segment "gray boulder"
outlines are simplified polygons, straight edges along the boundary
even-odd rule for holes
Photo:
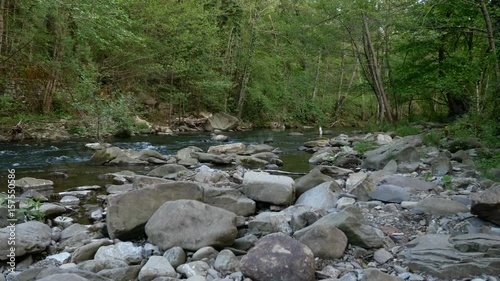
[[[19,224],[16,224],[14,229],[11,225],[0,229],[0,247],[0,260],[8,260],[11,255],[11,249],[12,245],[9,245],[8,241],[14,241],[13,239],[9,240],[11,233],[15,233],[15,255],[17,258],[26,254],[36,253],[44,251],[51,242],[51,228],[43,223],[36,221],[31,221]]]
[[[125,165],[136,165],[159,164],[165,164],[168,159],[167,157],[154,150],[145,150],[137,151],[121,149],[117,147],[111,147],[104,149],[100,150],[94,153],[90,160],[89,160],[91,164],[100,165],[116,165],[120,166]]]
[[[445,216],[460,213],[464,213],[469,212],[469,208],[463,204],[459,202],[448,199],[439,198],[435,197],[427,197],[416,204],[415,208],[429,214],[436,216]]]
[[[180,175],[184,175],[188,173],[189,171],[188,169],[181,165],[175,164],[166,164],[161,166],[154,169],[148,173],[148,176],[158,177],[170,179],[175,179]]]
[[[148,188],[144,188],[121,194],[109,197],[108,202],[106,224],[107,222],[107,231],[111,238],[128,239],[136,237],[144,233],[144,226],[158,208],[168,201],[183,199],[202,200],[203,196],[203,190],[197,183],[189,182],[173,182],[171,183],[159,184]]]
[[[419,237],[407,244],[405,249],[402,251],[401,256],[411,271],[420,271],[436,277],[448,280],[455,279],[460,279],[483,275],[500,276],[500,237],[495,235],[483,234],[468,234],[451,237],[449,235],[433,234],[428,234]]]
[[[93,259],[95,254],[100,247],[105,246],[112,244],[112,243],[113,242],[108,239],[99,239],[76,249],[73,253],[71,257],[71,262],[77,264],[84,261],[88,260]]]
[[[256,209],[256,202],[246,197],[238,190],[231,188],[219,188],[208,186],[204,186],[204,195],[203,202],[207,204],[227,210],[232,212],[236,214],[236,215],[247,216],[254,214]]]
[[[208,118],[205,126],[205,130],[210,131],[219,130],[224,131],[228,131],[234,129],[238,126],[239,122],[239,119],[235,117],[225,113],[220,112],[213,115]]]
[[[409,136],[399,139],[395,140],[391,143],[382,146],[378,148],[364,153],[365,160],[363,160],[362,167],[363,168],[375,170],[380,170],[392,159],[398,158],[399,154],[403,152],[406,153],[405,150],[409,147],[419,147],[422,143],[422,135],[417,135],[415,136]]]
[[[307,246],[311,249],[315,256],[324,259],[334,259],[342,257],[346,248],[348,243],[348,239],[342,231],[332,225],[317,223],[315,223],[294,233],[293,237],[303,244]]]
[[[382,238],[378,235],[376,230],[365,221],[360,210],[353,206],[349,206],[337,213],[333,213],[323,217],[313,224],[320,225],[328,225],[336,227],[342,231],[347,236],[349,243],[366,248],[380,248],[383,244]]]
[[[331,177],[322,173],[317,169],[312,169],[309,173],[295,180],[295,187],[296,195],[299,196],[308,190],[322,183],[327,182],[333,181],[335,180]]]
[[[423,191],[436,190],[438,189],[437,185],[433,182],[429,182],[414,178],[400,175],[391,175],[385,176],[380,178],[377,182],[379,184],[385,184],[394,185],[402,187],[407,187],[419,191]]]
[[[178,272],[184,275],[189,279],[187,280],[201,280],[199,279],[195,279],[192,277],[198,276],[207,277],[208,273],[210,269],[210,265],[203,261],[194,261],[179,266],[176,268],[177,272]],[[200,279],[203,280],[205,279]]]
[[[489,221],[498,225],[500,225],[500,184],[496,184],[491,187],[480,194],[473,202],[471,209],[471,213],[476,215],[485,220]]]
[[[207,153],[216,154],[218,155],[223,154],[234,153],[238,154],[239,153],[243,153],[246,149],[246,145],[242,143],[229,143],[231,144],[226,144],[208,147]]]
[[[225,165],[230,164],[235,160],[234,156],[226,155],[221,154],[221,155],[212,154],[210,153],[195,152],[191,154],[194,158],[198,159],[199,162],[206,163],[210,163],[220,165]]]
[[[100,276],[102,276],[110,279],[118,281],[119,280],[137,280],[139,272],[142,266],[140,265],[136,265],[132,266],[128,266],[119,268],[110,269],[106,269],[102,270],[97,273]]]
[[[295,205],[304,205],[319,209],[324,209],[326,210],[334,208],[340,194],[342,190],[341,189],[337,182],[333,181],[325,182],[305,192],[296,200]]]
[[[436,176],[443,176],[452,172],[452,167],[450,159],[445,155],[441,153],[438,157],[431,162],[431,170],[433,175]]]
[[[277,205],[288,205],[292,203],[294,199],[294,182],[292,178],[285,176],[270,175],[270,173],[249,171],[245,173],[243,180],[243,193],[249,198],[256,201],[265,202]]]
[[[244,153],[240,153],[246,155],[251,155],[263,152],[269,152],[273,151],[274,148],[272,146],[265,144],[252,144],[248,145]]]
[[[292,230],[288,222],[290,221],[290,216],[284,212],[262,212],[253,219],[248,222],[248,228],[250,233],[262,234],[266,234],[279,232],[284,233],[291,234]]]
[[[165,203],[156,211],[146,224],[145,228],[148,240],[161,249],[165,250],[177,245],[188,250],[194,251],[205,246],[223,247],[232,245],[237,235],[236,222],[236,215],[226,210],[208,205],[204,203],[193,200],[178,200]]]
[[[315,267],[314,256],[311,250],[306,246],[292,238],[282,234],[272,234],[264,237],[249,251],[247,255],[242,258],[240,263],[243,274],[255,281],[279,281],[283,280],[292,281],[311,281],[315,280]]]
[[[30,177],[22,177],[24,178],[16,179],[15,183],[16,187],[21,188],[22,192],[26,192],[30,190],[34,190],[42,194],[42,195],[46,195],[52,193],[53,189],[53,181],[42,179],[38,179]]]
[[[179,150],[176,154],[177,163],[181,165],[187,166],[196,165],[199,163],[197,159],[192,156],[192,153],[197,152],[202,152],[204,151],[200,148],[194,146],[190,146]]]
[[[373,190],[368,192],[368,196],[375,200],[384,201],[382,202],[400,203],[403,201],[408,201],[410,198],[410,193],[408,189],[395,185],[384,184],[378,186]]]
[[[362,281],[403,281],[402,277],[393,276],[386,273],[384,273],[377,269],[373,268],[368,268],[363,271],[363,276],[361,280]]]
[[[172,266],[167,259],[161,256],[151,256],[145,265],[141,269],[138,275],[138,281],[150,281],[158,277],[177,277],[177,274],[175,270]]]
[[[240,271],[240,263],[238,259],[232,251],[225,249],[220,252],[217,256],[214,265],[214,269],[215,269],[220,272],[236,272]]]
[[[176,268],[186,262],[186,254],[182,248],[177,246],[171,248],[166,251],[163,255],[174,268]]]
[[[140,246],[134,246],[132,242],[119,242],[115,244],[107,246],[103,246],[98,249],[94,257],[95,260],[116,260],[124,262],[129,265],[133,264],[137,264],[141,262],[143,258],[142,253],[144,249]]]

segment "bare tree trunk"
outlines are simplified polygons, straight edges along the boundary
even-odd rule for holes
[[[316,97],[317,93],[318,84],[319,80],[320,67],[321,61],[321,50],[318,55],[317,66],[316,68],[315,81],[313,92],[312,101],[314,101]]]
[[[257,13],[254,9],[251,16],[251,29],[250,40],[245,60],[243,71],[243,76],[241,82],[237,107],[237,115],[238,119],[241,119],[243,111],[244,100],[245,100],[248,81],[249,81],[251,70],[250,66],[254,51],[255,47],[256,27]]]
[[[495,42],[494,33],[490,17],[484,0],[480,0],[481,9],[485,22],[487,30],[489,46],[489,50],[492,54],[493,52],[495,68],[495,73],[497,77],[497,80],[500,79],[500,68],[498,60],[496,53],[496,49]],[[498,83],[496,87],[499,87]]]
[[[364,15],[364,11],[362,14],[364,30],[364,36],[365,56],[367,63],[368,67],[368,71],[371,76],[366,78],[371,78],[373,86],[379,105],[379,118],[384,112],[388,122],[394,122],[392,115],[392,109],[389,101],[387,97],[387,94],[382,81],[380,67],[377,60],[377,56],[373,47],[371,39],[365,14]]]
[[[0,0],[0,54],[2,54],[2,50],[4,34],[4,18],[5,4],[5,0]]]

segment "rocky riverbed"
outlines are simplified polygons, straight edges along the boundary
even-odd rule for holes
[[[109,184],[84,186],[56,194],[52,194],[53,182],[45,179],[25,178],[17,180],[19,206],[33,209],[33,197],[45,202],[36,211],[44,214],[43,221],[30,220],[16,225],[16,272],[8,272],[6,257],[10,249],[6,242],[10,233],[5,223],[0,230],[0,263],[3,273],[0,280],[165,280],[252,280],[256,281],[281,280],[353,280],[500,280],[500,184],[484,178],[473,166],[478,154],[485,149],[475,140],[448,140],[439,147],[424,145],[421,136],[398,137],[385,134],[369,134],[317,139],[306,142],[300,149],[312,153],[309,162],[316,167],[305,174],[289,174],[279,169],[283,165],[279,148],[264,144],[231,143],[214,146],[205,151],[193,146],[183,148],[174,155],[166,155],[150,150],[134,151],[108,145],[88,146],[97,149],[90,164],[123,166],[123,172],[100,174]],[[126,169],[131,165],[147,165],[153,168],[146,174],[137,174]],[[91,223],[81,224],[74,220],[76,214],[85,213]],[[1,223],[7,216],[6,206],[0,206]],[[359,151],[367,142],[375,144],[371,150]]]

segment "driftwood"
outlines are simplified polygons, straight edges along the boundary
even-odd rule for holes
[[[9,139],[12,141],[19,141],[23,139],[24,139],[24,129],[27,127],[24,125],[22,125],[22,121],[20,120],[15,126],[11,128],[10,133],[11,138]]]
[[[281,175],[298,176],[302,176],[307,174],[308,173],[300,172],[293,172],[277,170],[265,170],[263,171],[273,175]]]

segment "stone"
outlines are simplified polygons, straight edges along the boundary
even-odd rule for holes
[[[422,135],[416,135],[414,136],[407,136],[401,139],[397,139],[390,143],[370,151],[364,152],[364,159],[361,167],[366,169],[379,170],[383,168],[389,161],[396,158],[397,159],[399,154],[405,151],[406,148],[411,147],[419,147],[422,143]]]
[[[355,204],[356,200],[353,198],[347,197],[343,197],[338,200],[337,200],[335,208],[338,208],[336,209],[341,210],[348,206]]]
[[[463,204],[459,202],[448,199],[439,198],[435,197],[428,197],[418,202],[415,206],[415,208],[429,214],[436,216],[443,216],[455,214],[460,213],[464,213],[469,212],[469,208]]]
[[[234,242],[233,247],[236,249],[246,251],[253,247],[258,240],[257,236],[256,236],[253,234],[248,234],[244,236],[236,239]]]
[[[240,262],[242,272],[245,276],[250,278],[255,281],[276,281],[280,280],[297,281],[311,281],[315,280],[315,267],[314,256],[311,250],[306,246],[292,238],[282,234],[271,234],[264,237],[249,251],[247,255],[242,258]]]
[[[176,268],[182,264],[186,263],[186,254],[182,248],[177,246],[169,249],[163,254],[163,258],[164,256],[174,268]]]
[[[110,147],[105,149],[99,150],[94,153],[89,161],[90,164],[99,165],[115,165],[119,166],[132,165],[163,164],[167,163],[166,162],[167,158],[158,152],[153,150],[146,150],[136,151],[123,149],[116,147]]]
[[[363,276],[360,281],[403,281],[403,279],[399,277],[390,275],[386,273],[384,273],[377,269],[373,268],[368,268],[363,271]]]
[[[38,221],[31,221],[23,223],[16,224],[14,229],[11,225],[0,229],[0,247],[0,260],[9,260],[8,256],[11,252],[11,246],[7,242],[11,236],[11,231],[15,233],[15,255],[18,257],[28,254],[36,253],[44,251],[51,242],[51,236],[52,232],[50,227]]]
[[[383,264],[394,258],[392,254],[383,248],[376,251],[375,251],[374,255],[374,259],[377,263],[382,264]]]
[[[353,206],[349,206],[337,213],[332,213],[323,217],[313,224],[320,225],[328,225],[336,227],[342,231],[347,237],[349,243],[366,248],[377,248],[382,246],[383,244],[382,238],[378,235],[376,229],[366,223],[360,210]]]
[[[179,266],[176,268],[177,272],[181,273],[182,274],[188,278],[195,276],[201,276],[205,277],[208,275],[208,271],[210,267],[206,262],[202,261],[196,261],[188,263]]]
[[[455,279],[460,279],[486,275],[496,276],[500,276],[500,236],[478,233],[476,234],[465,234],[452,237],[442,234],[427,234],[419,237],[409,242],[403,250],[400,255],[411,271],[417,271],[425,273],[435,277],[448,280]]]
[[[375,143],[376,142],[379,145],[383,145],[391,143],[393,141],[391,137],[392,136],[390,136],[386,134],[377,134]]]
[[[244,153],[241,154],[247,155],[251,155],[263,152],[269,152],[273,151],[274,148],[272,146],[265,144],[252,144],[248,145]]]
[[[58,216],[53,220],[54,224],[59,226],[63,227],[63,228],[68,226],[74,223],[74,219],[69,217],[63,216]]]
[[[431,169],[432,175],[437,176],[443,176],[452,172],[452,167],[451,162],[449,158],[442,154],[441,153],[438,157],[431,162]]]
[[[467,150],[477,148],[482,148],[483,146],[477,138],[472,137],[468,137],[466,138],[459,138],[453,139],[444,144],[444,147],[448,149],[451,153],[454,153],[460,150]]]
[[[243,181],[243,193],[249,198],[256,201],[265,202],[277,205],[290,205],[294,199],[294,182],[292,178],[285,176],[270,175],[270,173],[249,171],[245,173]]]
[[[24,178],[16,179],[15,183],[16,187],[20,188],[22,192],[26,192],[29,190],[34,190],[42,194],[42,195],[46,195],[52,193],[54,184],[53,181],[42,179],[38,179],[30,177],[22,177]]]
[[[111,238],[128,239],[137,237],[144,233],[144,226],[158,208],[168,201],[183,199],[203,200],[203,190],[197,183],[189,182],[170,182],[172,183],[159,184],[149,188],[144,188],[121,194],[114,195],[109,197],[108,201],[106,222],[107,224],[107,231]]]
[[[122,261],[128,264],[128,265],[137,264],[141,262],[143,258],[142,255],[142,246],[134,246],[132,242],[119,242],[115,244],[107,246],[101,246],[97,251],[94,257],[95,260],[115,260]]]
[[[203,201],[204,203],[230,211],[236,214],[236,215],[247,216],[254,214],[256,210],[256,202],[246,197],[238,190],[231,188],[226,187],[220,188],[209,186],[204,186],[204,196]]]
[[[297,205],[304,205],[319,209],[324,209],[326,210],[334,208],[337,201],[338,197],[342,190],[341,189],[337,182],[333,181],[328,182],[324,182],[313,188],[308,190],[299,196],[295,203]]]
[[[364,172],[356,172],[358,173],[353,173],[349,175],[348,179],[346,181],[346,188],[349,192],[353,190],[354,188],[355,187],[363,182],[368,176],[368,174]]]
[[[387,175],[389,176],[384,176],[378,179],[377,184],[385,184],[394,185],[402,187],[407,187],[419,191],[423,191],[436,190],[438,189],[437,185],[433,182],[429,182],[411,177],[399,175]]]
[[[192,153],[197,152],[202,152],[204,151],[200,148],[194,146],[191,146],[178,150],[176,154],[176,159],[178,160],[178,164],[186,166],[196,165],[198,164],[198,160],[192,156]]]
[[[183,175],[188,173],[189,171],[188,169],[181,165],[175,164],[166,164],[161,166],[154,169],[147,174],[148,176],[159,177],[169,179],[176,179],[179,175]]]
[[[212,146],[208,148],[207,153],[216,154],[218,155],[223,154],[233,153],[237,154],[242,153],[246,150],[246,145],[242,143],[229,143],[231,144],[226,144],[222,145]]]
[[[313,253],[315,257],[318,257],[322,259],[336,259],[342,257],[348,243],[348,239],[342,231],[331,225],[315,223],[311,225],[295,232],[293,236],[299,242],[309,247]]]
[[[292,230],[288,222],[290,220],[290,216],[283,212],[263,212],[259,214],[253,219],[248,222],[248,230],[252,233],[266,234],[279,232],[291,234]]]
[[[66,263],[70,260],[71,256],[71,254],[67,252],[61,252],[61,253],[50,255],[45,258],[48,259],[53,259],[61,263],[62,264]]]
[[[238,259],[234,253],[232,251],[225,249],[220,252],[217,256],[214,265],[214,269],[222,273],[229,272],[236,272],[240,271],[240,263]]]
[[[322,209],[316,209],[309,206],[301,205],[295,205],[288,208],[284,211],[291,211],[291,215],[290,226],[294,232],[313,224],[315,222],[320,218],[326,214],[326,210]]]
[[[269,162],[265,160],[252,156],[243,156],[239,155],[237,156],[236,157],[236,164],[239,165],[249,168],[265,166],[269,164]]]
[[[155,177],[151,176],[147,176],[137,175],[138,176],[134,176],[132,184],[134,190],[135,189],[141,189],[147,187],[154,187],[155,185],[172,183],[173,181],[172,180]]]
[[[162,276],[171,277],[176,277],[177,275],[176,271],[171,265],[167,259],[161,256],[151,256],[146,263],[140,270],[138,276],[138,281],[150,281],[158,277],[164,277]]]
[[[62,214],[66,212],[66,208],[63,206],[57,204],[51,203],[44,203],[40,206],[39,211],[42,213],[47,217],[52,217],[50,216],[58,215]]]
[[[174,246],[179,246],[187,250],[195,251],[205,246],[223,247],[232,245],[237,235],[236,222],[236,215],[226,210],[193,200],[177,200],[165,203],[154,213],[145,226],[146,233],[150,242],[163,250],[168,249]]]
[[[111,269],[105,269],[98,272],[98,275],[114,280],[118,281],[119,280],[137,280],[139,272],[142,266],[140,265],[135,265],[133,266],[129,266]]]
[[[198,159],[199,162],[206,163],[210,163],[218,165],[226,165],[230,164],[235,160],[234,156],[222,154],[220,155],[213,154],[209,153],[195,152],[191,154],[194,158]]]
[[[384,184],[378,186],[373,190],[368,192],[369,197],[375,200],[379,200],[385,202],[396,203],[400,203],[403,201],[408,201],[410,198],[410,193],[408,189],[396,185]]]
[[[107,246],[112,244],[112,241],[108,239],[101,239],[90,242],[90,243],[83,246],[77,248],[72,254],[71,258],[71,262],[77,264],[84,261],[88,260],[93,259],[95,254],[99,248],[103,246]]]
[[[473,201],[471,208],[471,213],[478,216],[483,219],[489,221],[498,225],[500,225],[500,184],[496,184],[484,191],[477,197]]]
[[[199,249],[193,254],[192,259],[193,261],[204,260],[206,261],[211,259],[216,258],[219,253],[219,252],[212,247],[211,246],[207,246]]]
[[[88,279],[86,278],[84,278],[76,274],[72,273],[58,273],[60,274],[56,274],[39,279],[37,280],[46,281],[65,281],[69,280],[80,281],[88,281]]]
[[[121,268],[125,268],[129,265],[125,262],[120,260],[112,259],[98,260],[92,259],[94,260],[90,260],[84,261],[78,264],[76,268],[81,270],[88,271],[96,273],[101,271],[103,270]]]
[[[74,205],[78,205],[80,203],[80,199],[74,196],[64,196],[60,201],[61,204],[70,206]]]
[[[322,173],[317,169],[312,169],[309,173],[295,180],[295,185],[296,195],[299,196],[303,193],[312,188],[317,186],[321,183],[335,181],[334,180],[333,178]]]
[[[207,122],[205,126],[205,130],[210,131],[218,130],[223,131],[228,131],[234,129],[238,126],[239,122],[239,119],[235,117],[225,113],[221,112],[214,114],[207,119]]]

